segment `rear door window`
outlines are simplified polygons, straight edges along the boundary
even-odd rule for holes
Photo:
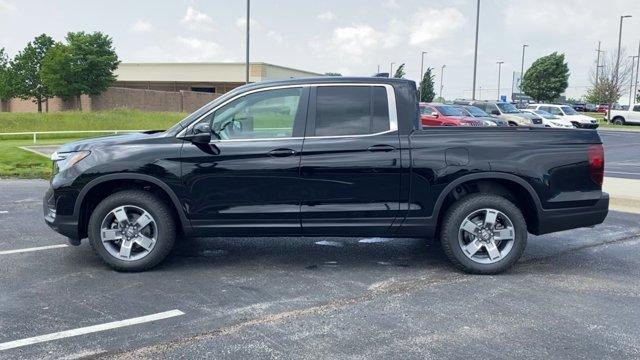
[[[390,130],[389,109],[386,88],[379,86],[318,86],[316,100],[315,131],[313,135],[318,136],[330,136],[363,135],[383,132]]]

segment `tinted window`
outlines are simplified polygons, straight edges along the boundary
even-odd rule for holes
[[[576,110],[569,106],[562,106],[561,108],[563,112],[567,115],[578,115],[578,113]]]
[[[462,112],[458,109],[452,106],[446,105],[439,105],[434,107],[443,115],[446,116],[464,116]]]
[[[519,113],[518,109],[516,107],[509,103],[497,103],[496,105],[499,107],[503,114],[504,113],[510,114],[513,113]]]
[[[315,136],[358,135],[382,132],[389,129],[389,113],[386,89],[381,87],[359,86],[333,86],[329,87],[317,87],[315,130]]]
[[[466,109],[472,116],[477,117],[488,117],[489,115],[484,111],[477,107],[472,106],[468,106],[463,109]]]
[[[253,139],[268,138],[291,137],[302,90],[301,88],[272,90],[259,92],[247,95],[233,101],[219,109],[214,113],[212,121],[212,129],[223,139]]]
[[[633,107],[633,111],[636,112],[640,112],[640,105],[636,105]]]

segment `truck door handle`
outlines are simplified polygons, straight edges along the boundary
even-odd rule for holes
[[[395,147],[388,145],[381,144],[379,145],[375,145],[368,148],[368,151],[373,152],[389,152],[395,150]]]
[[[273,149],[275,150],[271,150],[268,154],[273,157],[288,157],[294,155],[295,155],[296,152],[294,150],[290,149]]]

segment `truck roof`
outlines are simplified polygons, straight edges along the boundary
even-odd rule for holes
[[[266,87],[281,86],[313,83],[318,84],[337,83],[335,84],[348,83],[354,83],[371,84],[369,83],[394,85],[415,86],[415,82],[411,80],[393,78],[371,77],[340,77],[329,76],[325,77],[317,77],[295,78],[283,80],[275,80],[265,81],[244,85],[236,89],[248,90],[257,89]]]

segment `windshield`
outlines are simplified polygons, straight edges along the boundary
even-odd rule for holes
[[[547,119],[557,119],[560,118],[546,111],[542,110],[534,110],[535,114],[539,115],[544,118]]]
[[[486,112],[481,109],[474,106],[468,106],[464,108],[467,112],[468,112],[474,117],[489,117],[489,116]]]
[[[519,113],[518,109],[516,107],[509,103],[498,103],[496,104],[501,111],[502,113],[511,114],[515,114]]]
[[[464,114],[458,109],[452,106],[448,105],[442,105],[438,106],[434,106],[442,115],[447,116],[464,116]]]
[[[578,115],[578,111],[577,113],[572,107],[566,106],[561,106],[562,111],[566,114],[564,115]]]

